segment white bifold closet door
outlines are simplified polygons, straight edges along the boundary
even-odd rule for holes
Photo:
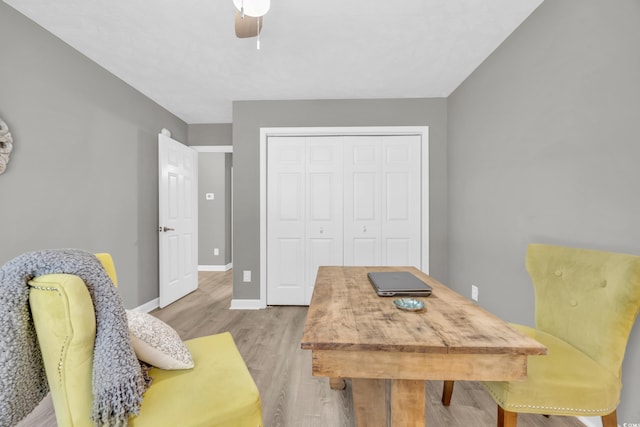
[[[342,160],[342,147],[334,137],[270,137],[268,142],[267,203],[268,230],[267,235],[267,261],[268,305],[308,305],[311,299],[317,270],[319,265],[342,265],[343,259]]]
[[[344,265],[373,266],[385,265],[390,266],[414,266],[420,269],[421,251],[421,223],[420,219],[421,203],[421,149],[419,136],[406,135],[402,136],[386,136],[346,137],[344,145]]]
[[[267,305],[309,305],[319,265],[396,265],[420,267],[421,253],[420,229],[421,191],[421,145],[419,136],[405,135],[401,136],[327,136],[305,137],[268,137],[267,149]]]

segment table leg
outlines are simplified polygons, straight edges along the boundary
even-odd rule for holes
[[[334,390],[344,390],[346,387],[346,383],[345,379],[338,377],[334,377],[336,378],[329,378],[329,380],[330,388]]]
[[[391,386],[391,412],[392,426],[413,427],[425,427],[425,382],[420,380],[401,380],[397,379],[392,381]]]
[[[352,390],[356,427],[387,427],[388,411],[387,393],[386,390],[387,380],[377,379],[370,379],[352,378]]]

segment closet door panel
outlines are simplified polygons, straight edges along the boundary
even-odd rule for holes
[[[400,266],[404,266],[413,265],[413,260],[411,248],[411,239],[405,238],[388,238],[382,243],[385,250],[384,257],[387,261],[387,265]]]
[[[371,172],[354,172],[352,176],[353,181],[352,186],[353,220],[361,223],[370,222],[375,222],[378,216],[377,207],[377,193],[379,190],[378,174]]]
[[[334,252],[335,252],[337,246],[342,244],[342,242],[336,242],[335,239],[309,238],[307,241],[307,247],[306,251],[308,255],[307,265],[308,265],[306,290],[304,304],[309,305],[311,300],[319,266],[336,265],[341,265],[335,262]]]
[[[385,179],[385,188],[388,190],[385,197],[386,220],[391,223],[398,222],[405,222],[410,220],[410,203],[408,190],[411,184],[409,178],[409,174],[402,172],[391,172],[386,174]]]
[[[269,138],[268,151],[267,190],[269,195],[267,206],[268,223],[267,234],[267,278],[268,288],[267,303],[274,305],[295,305],[304,304],[305,294],[305,195],[306,187],[304,138]]]
[[[318,267],[322,265],[343,265],[343,197],[342,184],[343,154],[341,142],[334,137],[308,137],[306,141],[306,204],[307,208],[306,227],[306,256],[305,267],[306,273],[305,296],[304,304],[309,304],[315,283]]]
[[[353,240],[351,257],[352,263],[349,265],[362,266],[374,266],[379,265],[380,253],[380,244],[379,239],[371,238],[354,238]]]
[[[384,138],[382,144],[382,160],[381,164],[382,184],[382,217],[381,226],[382,256],[381,263],[385,265],[407,265],[420,267],[421,252],[420,248],[421,230],[420,214],[421,210],[421,145],[419,136],[406,135],[404,136],[389,136]]]
[[[331,221],[336,217],[333,213],[333,197],[335,177],[331,173],[317,172],[313,172],[308,175],[309,201],[309,221],[317,223]]]
[[[344,212],[344,265],[369,265],[373,266],[381,264],[381,244],[380,240],[381,222],[381,190],[382,190],[380,169],[381,159],[381,147],[380,138],[375,136],[365,136],[363,137],[344,137]]]
[[[276,261],[272,267],[274,276],[277,277],[277,286],[275,290],[274,300],[269,304],[295,305],[300,303],[300,299],[303,295],[303,290],[301,286],[304,280],[304,270],[298,267],[303,265],[304,260],[305,244],[304,239],[298,238],[277,238],[277,257]]]

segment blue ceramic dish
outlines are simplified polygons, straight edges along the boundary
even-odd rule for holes
[[[420,311],[426,309],[423,301],[411,298],[400,298],[393,301],[396,307],[402,310],[409,311]]]

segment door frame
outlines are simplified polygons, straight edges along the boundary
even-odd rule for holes
[[[266,274],[267,262],[267,142],[269,137],[276,136],[364,136],[419,135],[421,139],[421,212],[421,270],[428,274],[429,270],[429,137],[429,126],[361,126],[357,127],[268,127],[260,128],[260,298],[257,302],[258,306],[253,308],[266,308],[267,304],[266,294],[267,290],[267,279]]]

